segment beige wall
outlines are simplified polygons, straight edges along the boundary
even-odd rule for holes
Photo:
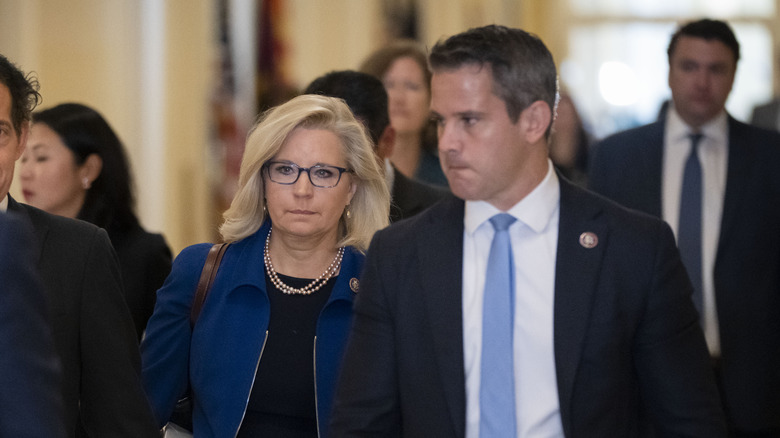
[[[210,113],[209,105],[215,73],[215,0],[0,0],[0,51],[28,71],[35,70],[40,80],[44,107],[75,100],[94,106],[109,120],[127,146],[136,179],[139,216],[149,229],[164,232],[175,253],[191,243],[215,239],[218,219],[209,188],[218,163],[209,160]],[[355,68],[372,51],[385,42],[382,14],[384,0],[285,0],[286,20],[283,26],[288,56],[285,67],[294,85],[301,88],[318,75],[333,69]],[[568,16],[565,0],[426,0],[418,2],[423,42],[429,46],[442,38],[474,26],[494,23],[519,26],[539,35],[549,46],[557,62],[566,57],[566,25]],[[18,182],[11,190],[18,197]],[[253,120],[254,113],[242,118]],[[253,0],[231,0],[240,3]]]
[[[215,9],[211,0],[0,0],[0,51],[27,71],[35,71],[40,81],[44,108],[66,101],[78,101],[95,107],[107,118],[126,145],[136,180],[139,216],[147,228],[164,233],[175,252],[192,243],[215,239],[218,220],[211,198],[209,178],[214,175],[214,163],[208,162],[210,126],[209,102],[215,69],[214,36]],[[284,3],[287,20],[284,26],[289,57],[286,68],[295,86],[302,87],[318,75],[334,69],[356,68],[369,53],[385,42],[384,29],[381,18],[383,0],[290,0]],[[469,27],[493,22],[521,26],[525,3],[514,0],[432,0],[421,4],[420,11],[426,44],[431,45],[440,38]],[[12,194],[19,198],[18,180],[12,188]]]
[[[209,97],[213,63],[213,11],[210,1],[172,0],[162,2],[155,0],[72,0],[66,1],[24,0],[0,0],[0,51],[26,71],[35,71],[40,82],[44,108],[68,101],[78,101],[94,107],[110,122],[127,147],[136,182],[139,216],[148,229],[163,232],[176,253],[187,244],[213,239],[214,222],[206,178],[205,163],[209,131]],[[12,189],[12,194],[18,197],[18,180]]]

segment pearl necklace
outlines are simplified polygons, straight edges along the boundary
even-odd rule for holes
[[[303,288],[294,288],[282,282],[274,268],[270,256],[269,245],[272,229],[270,229],[265,243],[264,258],[265,267],[272,283],[276,287],[286,294],[295,294],[308,295],[315,292],[325,285],[327,281],[337,273],[340,267],[344,252],[344,247],[340,247],[335,258],[329,266],[319,277]]]

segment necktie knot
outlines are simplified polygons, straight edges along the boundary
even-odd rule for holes
[[[691,154],[697,153],[696,152],[699,144],[701,140],[704,136],[700,133],[690,133],[689,137],[691,141]]]
[[[505,213],[501,213],[495,215],[489,219],[496,232],[503,231],[507,230],[510,225],[516,221],[516,218],[509,214]]]

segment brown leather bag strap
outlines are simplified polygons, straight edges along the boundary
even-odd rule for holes
[[[219,244],[214,244],[209,251],[198,282],[196,291],[191,310],[190,320],[191,328],[194,327],[204,304],[208,293],[212,285],[225,251],[229,245],[228,243],[221,243]]]

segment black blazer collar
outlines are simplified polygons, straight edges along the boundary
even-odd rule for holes
[[[580,360],[602,260],[609,236],[607,224],[601,217],[601,202],[599,198],[575,186],[563,178],[559,178],[561,191],[559,232],[556,265],[554,308],[554,345],[559,399],[564,430],[567,435],[571,434],[571,400],[576,372]],[[452,421],[459,437],[465,436],[465,373],[463,364],[462,291],[464,202],[454,197],[449,197],[415,219],[419,231],[416,245],[421,271],[422,290],[421,298],[429,320],[434,352]],[[590,232],[599,239],[596,247],[588,248],[580,243],[580,235]]]
[[[463,362],[462,301],[463,232],[464,202],[454,197],[450,197],[418,216],[420,233],[416,243],[420,266],[423,292],[421,296],[429,319],[434,351],[432,353],[438,362],[439,374],[453,424],[458,437],[465,436],[465,374]]]
[[[605,249],[608,245],[609,231],[606,223],[601,217],[601,203],[597,197],[575,186],[563,178],[560,178],[560,219],[555,272],[554,309],[554,347],[560,409],[565,435],[571,435],[571,401],[576,373],[580,361],[600,271]],[[597,239],[595,247],[581,241],[584,233]]]
[[[19,203],[8,193],[8,213],[13,214],[20,218],[33,228],[35,241],[32,245],[33,249],[34,260],[39,261],[42,251],[42,247],[49,230],[49,226],[46,221],[41,220],[43,212],[27,205]]]

